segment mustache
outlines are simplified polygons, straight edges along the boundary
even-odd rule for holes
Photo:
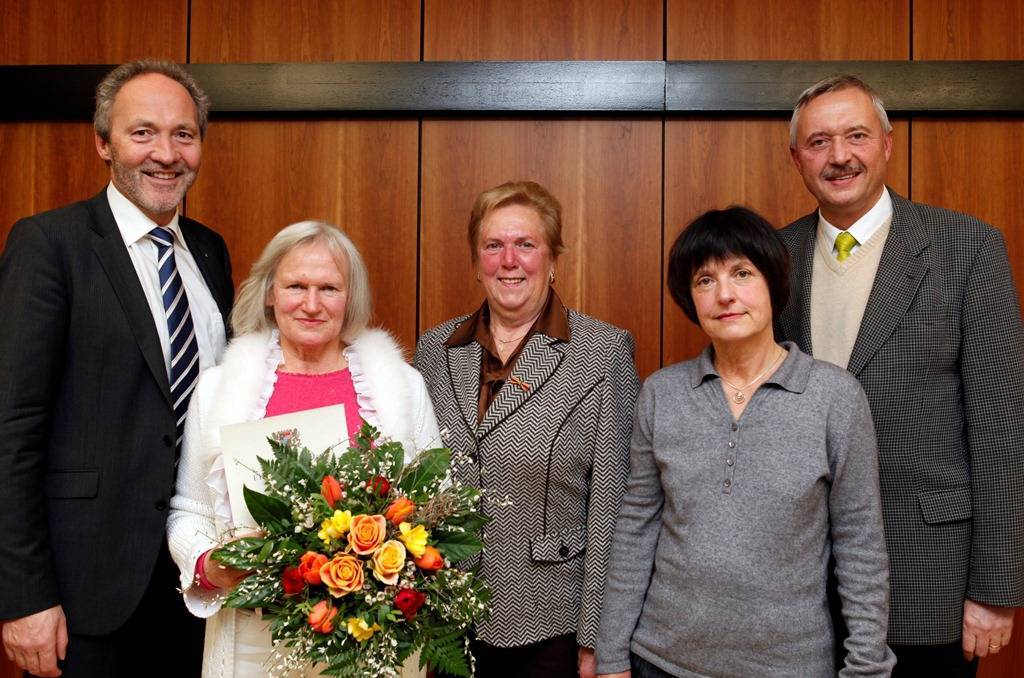
[[[179,161],[166,165],[154,162],[148,162],[138,167],[138,170],[142,172],[174,172],[183,174],[187,174],[191,171],[187,164],[182,161]]]
[[[845,175],[863,172],[865,169],[861,163],[856,162],[839,165],[831,165],[822,170],[821,177],[826,180],[830,180]]]

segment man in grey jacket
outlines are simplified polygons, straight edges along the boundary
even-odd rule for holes
[[[973,676],[979,658],[998,651],[1010,641],[1015,607],[1024,604],[1024,400],[1024,333],[1004,243],[999,231],[969,216],[908,201],[885,187],[886,167],[892,148],[892,129],[879,96],[853,76],[838,76],[813,85],[801,95],[791,122],[791,155],[809,191],[817,198],[820,208],[780,232],[793,260],[792,297],[778,324],[781,334],[815,356],[845,367],[859,379],[867,395],[878,436],[881,486],[892,590],[888,640],[899,660],[894,675]]]

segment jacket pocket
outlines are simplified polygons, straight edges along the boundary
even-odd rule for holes
[[[586,528],[579,528],[559,533],[530,538],[530,555],[532,561],[537,562],[559,563],[571,560],[581,555],[586,550]]]
[[[971,518],[973,513],[972,508],[970,491],[966,488],[958,489],[925,491],[918,494],[918,499],[924,521],[928,524],[942,524],[966,520]]]
[[[45,473],[44,488],[45,496],[49,498],[67,499],[74,498],[95,498],[98,493],[99,470],[70,470],[68,471],[53,471]]]

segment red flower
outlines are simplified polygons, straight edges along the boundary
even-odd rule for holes
[[[334,629],[334,619],[338,614],[339,610],[327,601],[322,600],[316,604],[307,617],[308,624],[316,631],[323,634],[330,634]]]
[[[286,595],[293,595],[299,593],[305,588],[306,584],[299,567],[292,566],[285,568],[282,577],[282,586]]]
[[[426,598],[425,594],[410,588],[401,588],[394,598],[394,604],[403,614],[407,621],[412,621],[416,616],[418,612],[425,602]]]
[[[390,489],[390,483],[386,477],[379,475],[367,481],[367,488],[373,492],[377,493],[381,497],[386,496]]]
[[[330,475],[325,475],[322,481],[321,494],[333,510],[336,504],[343,496],[342,488],[337,479]]]
[[[312,585],[320,585],[322,582],[320,574],[320,567],[328,561],[327,557],[321,554],[313,552],[306,552],[301,558],[298,570],[305,582]]]

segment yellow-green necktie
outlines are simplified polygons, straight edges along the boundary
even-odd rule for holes
[[[835,243],[835,247],[837,251],[836,257],[838,262],[844,262],[850,255],[852,250],[858,243],[855,237],[847,231],[844,231],[837,236]]]

